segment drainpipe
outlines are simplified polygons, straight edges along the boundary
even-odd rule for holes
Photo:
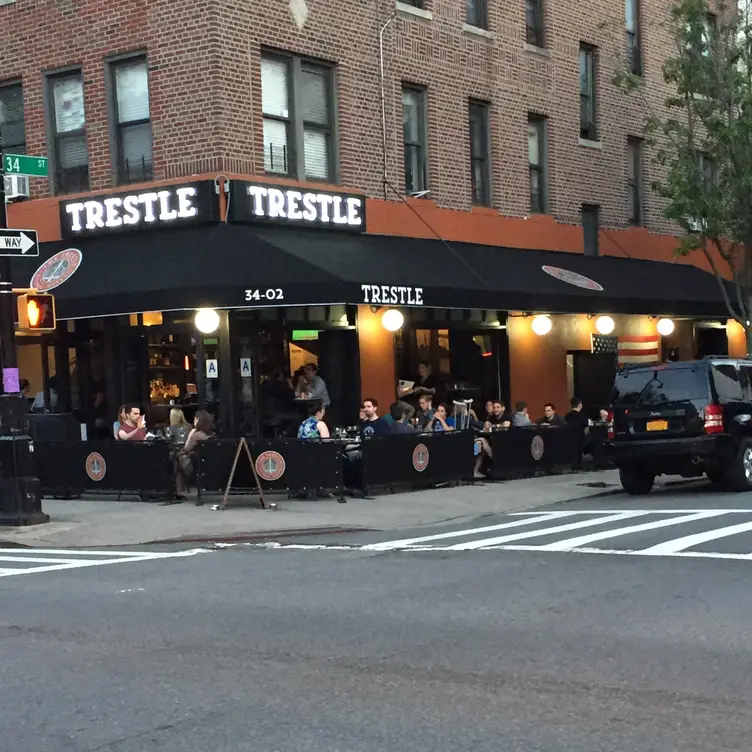
[[[383,169],[383,184],[384,198],[387,199],[387,185],[388,181],[387,164],[387,142],[386,119],[385,92],[384,53],[384,32],[394,19],[396,14],[394,12],[391,17],[382,25],[379,32],[380,81],[382,120],[382,147]]]

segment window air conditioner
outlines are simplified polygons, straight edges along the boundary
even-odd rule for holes
[[[4,189],[6,202],[16,201],[21,199],[28,198],[30,194],[29,189],[29,180],[28,176],[16,175],[6,175],[4,178]]]

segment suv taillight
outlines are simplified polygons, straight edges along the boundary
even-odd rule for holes
[[[608,433],[607,435],[609,440],[613,439],[615,438],[614,421],[614,412],[612,411],[608,413],[607,424]]]
[[[723,422],[723,415],[722,406],[711,404],[706,406],[704,413],[704,432],[707,434],[713,434],[722,433],[724,429]]]

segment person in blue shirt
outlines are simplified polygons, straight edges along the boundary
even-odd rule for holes
[[[481,470],[481,468],[487,457],[489,462],[492,456],[492,451],[489,442],[483,437],[476,437],[474,441],[474,449],[473,451],[475,459],[474,474],[474,479],[481,479],[485,477]],[[455,430],[455,418],[447,415],[447,410],[445,404],[440,404],[436,409],[431,429],[434,433],[450,432]]]
[[[390,432],[390,426],[384,419],[378,416],[378,401],[374,398],[368,398],[363,401],[363,408],[364,419],[361,425],[361,432],[364,439],[388,435]]]
[[[330,438],[329,430],[323,419],[325,412],[325,406],[320,402],[309,407],[309,417],[301,423],[299,427],[297,437],[301,439],[311,440],[316,439],[325,439]]]

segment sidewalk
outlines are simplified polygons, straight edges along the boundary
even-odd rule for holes
[[[277,503],[277,509],[260,510],[256,497],[229,497],[227,511],[212,511],[211,505],[221,499],[208,497],[206,506],[195,507],[193,500],[170,506],[138,501],[44,499],[42,509],[52,517],[49,524],[22,528],[0,528],[0,545],[19,545],[37,547],[80,547],[125,546],[161,542],[224,540],[318,532],[344,532],[362,530],[390,530],[475,519],[483,515],[497,515],[620,490],[617,471],[608,471],[563,475],[378,496],[372,499],[349,499],[346,505],[332,500],[311,501],[289,500],[283,495],[270,496],[269,500]]]

